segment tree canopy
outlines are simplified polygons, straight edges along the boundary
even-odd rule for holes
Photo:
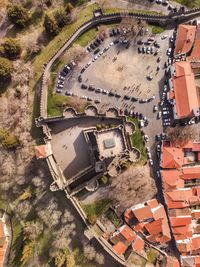
[[[9,60],[5,58],[1,57],[0,58],[0,80],[1,82],[5,82],[11,79],[11,74],[13,69],[12,62]]]
[[[29,18],[28,10],[24,8],[21,4],[12,4],[7,7],[7,11],[8,17],[12,23],[19,27],[24,27],[28,24]]]
[[[1,52],[2,56],[6,57],[7,58],[13,60],[11,59],[15,59],[20,55],[21,51],[21,48],[19,42],[15,39],[9,38],[2,44],[1,48],[2,46]]]
[[[44,25],[45,29],[47,34],[51,37],[52,37],[58,34],[59,30],[59,28],[55,19],[53,16],[47,14],[46,16],[45,14]]]

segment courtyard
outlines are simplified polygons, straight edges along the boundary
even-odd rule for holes
[[[88,146],[85,139],[83,132],[86,129],[90,127],[95,127],[96,125],[101,123],[106,124],[120,124],[121,120],[112,118],[102,120],[101,118],[92,118],[88,119],[86,116],[81,118],[74,118],[59,122],[60,123],[54,123],[50,125],[52,132],[52,140],[51,142],[54,155],[56,160],[64,174],[67,179],[69,179],[76,175],[82,171],[88,168],[92,165],[92,160],[90,152],[89,154]]]

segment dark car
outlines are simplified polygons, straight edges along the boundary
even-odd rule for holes
[[[119,43],[119,40],[117,39],[112,42],[115,44]]]
[[[85,84],[81,84],[81,88],[83,89],[87,89],[87,86]]]
[[[96,48],[94,44],[91,44],[90,46],[93,51],[95,48]]]
[[[94,54],[96,54],[100,52],[100,49],[98,47],[94,52]]]
[[[97,37],[96,42],[99,44],[101,44],[101,40],[98,38]]]
[[[90,47],[87,47],[87,51],[90,52],[92,51]]]
[[[114,96],[114,93],[110,91],[108,95],[110,96]]]
[[[120,98],[121,96],[121,95],[117,93],[116,92],[115,97]]]
[[[134,102],[138,101],[138,98],[134,97],[133,98],[132,96],[131,101]]]
[[[81,82],[82,82],[82,78],[80,74],[78,77],[78,81]]]
[[[95,89],[96,88],[91,85],[89,85],[88,90],[90,91],[94,91]]]
[[[82,68],[80,72],[81,74],[87,69],[84,68]]]
[[[124,97],[125,100],[130,100],[130,96],[126,95]]]

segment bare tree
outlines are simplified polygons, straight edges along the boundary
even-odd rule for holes
[[[167,131],[169,139],[172,142],[178,142],[183,144],[189,141],[190,140],[199,140],[199,131],[198,131],[196,126],[195,125],[191,125],[191,126],[188,125],[184,127],[177,126],[174,128],[169,128]]]
[[[100,27],[99,25],[98,32],[98,36],[101,38],[107,38],[108,36],[108,29],[106,25],[101,25]]]

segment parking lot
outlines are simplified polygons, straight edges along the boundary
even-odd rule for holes
[[[166,91],[163,96],[164,89],[166,64],[169,59],[167,53],[170,43],[169,37],[173,32],[171,29],[164,32],[153,36],[149,31],[144,36],[140,36],[133,42],[123,44],[118,35],[107,38],[98,46],[98,52],[96,55],[94,52],[96,48],[90,50],[85,58],[70,72],[65,79],[64,85],[61,94],[65,94],[71,96],[75,95],[86,100],[92,104],[97,105],[99,112],[105,112],[108,108],[113,107],[117,108],[120,114],[127,113],[136,114],[142,114],[145,122],[144,128],[142,124],[143,133],[149,136],[147,147],[149,147],[154,159],[155,143],[155,136],[163,131],[162,117],[163,107],[165,110],[165,103],[161,108],[159,104],[162,99],[166,99]],[[152,41],[146,42],[152,37]],[[167,113],[164,117],[169,116]],[[156,110],[153,109],[157,106]]]

